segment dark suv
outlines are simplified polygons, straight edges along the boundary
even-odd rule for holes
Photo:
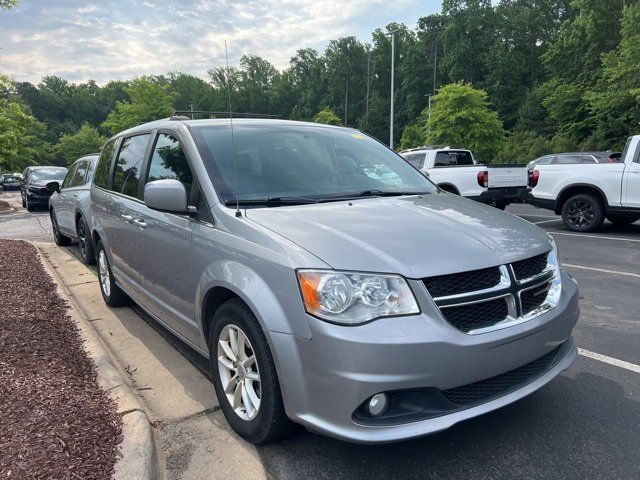
[[[28,211],[33,211],[38,207],[47,208],[49,204],[49,199],[55,191],[47,186],[52,182],[62,182],[67,173],[67,169],[63,167],[47,166],[35,166],[33,167],[27,167],[24,171],[22,180],[20,186],[22,201],[22,206],[27,208]]]

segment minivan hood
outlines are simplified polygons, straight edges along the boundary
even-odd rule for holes
[[[401,274],[409,278],[417,278],[485,268],[526,258],[551,250],[550,242],[543,230],[530,223],[492,207],[446,193],[436,193],[420,196],[358,199],[350,201],[270,208],[247,209],[247,218],[279,234],[315,255],[335,269]]]

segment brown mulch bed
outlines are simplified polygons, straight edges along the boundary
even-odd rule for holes
[[[8,202],[1,200],[0,201],[0,212],[5,212],[11,210],[10,204]]]
[[[117,447],[121,440],[121,419],[114,403],[98,385],[96,370],[83,348],[83,343],[76,326],[67,314],[67,304],[57,295],[55,285],[44,269],[33,246],[23,241],[0,240],[0,479],[107,479],[112,477],[115,462],[119,455]]]

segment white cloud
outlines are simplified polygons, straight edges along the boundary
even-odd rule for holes
[[[418,18],[439,8],[439,1],[431,0],[432,6],[425,8],[419,0],[284,0],[157,0],[140,2],[136,0],[103,0],[78,8],[76,0],[50,0],[46,2],[24,0],[20,8],[12,12],[0,13],[0,45],[4,52],[0,59],[0,70],[19,80],[37,82],[43,75],[60,75],[73,81],[84,81],[92,78],[102,83],[111,79],[125,79],[144,74],[158,74],[179,70],[205,77],[207,69],[224,62],[224,39],[229,44],[230,63],[237,63],[241,55],[249,53],[262,56],[281,68],[285,67],[297,49],[308,47],[323,48],[330,39],[356,34],[363,40],[368,41],[370,31],[393,21],[408,21],[412,26]]]

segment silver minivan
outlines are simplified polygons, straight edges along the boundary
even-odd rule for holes
[[[48,184],[54,192],[49,199],[49,209],[54,240],[57,245],[62,246],[68,245],[74,240],[78,241],[81,257],[84,263],[89,264],[95,263],[95,254],[90,234],[91,230],[90,203],[90,186],[98,154],[84,156],[74,162],[61,183],[55,181]]]
[[[116,307],[131,300],[210,361],[214,386],[224,415],[237,434],[256,444],[284,436],[295,423],[330,436],[354,442],[378,443],[402,440],[443,430],[458,422],[507,405],[537,390],[571,365],[577,355],[571,333],[579,314],[577,283],[562,270],[555,243],[543,230],[515,216],[440,190],[394,152],[358,130],[291,121],[252,119],[187,120],[181,117],[137,126],[110,139],[101,152],[91,189],[92,238],[96,247],[101,290],[106,304]]]

